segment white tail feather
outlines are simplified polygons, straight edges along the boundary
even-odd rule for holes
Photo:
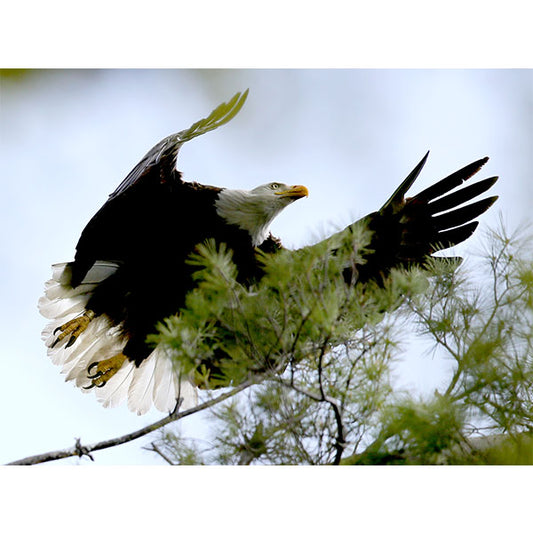
[[[181,400],[180,409],[185,410],[197,405],[198,401],[197,394],[197,389],[187,380],[183,379],[179,380],[179,371],[175,367],[170,357],[166,354],[162,348],[158,347],[153,354],[155,360],[153,401],[156,408],[161,411],[172,411],[176,406],[178,401]]]
[[[104,407],[115,407],[123,403],[128,397],[128,391],[136,369],[134,363],[130,361],[126,361],[117,373],[108,381],[104,387],[95,389],[96,398],[101,402]]]
[[[89,295],[82,295],[80,296],[76,296],[72,298],[62,299],[62,297],[58,297],[52,300],[47,298],[46,296],[40,298],[38,305],[40,313],[45,317],[51,319],[55,319],[62,318],[69,314],[76,315],[82,313],[89,298]]]
[[[181,398],[180,409],[187,409],[197,404],[196,388],[186,380],[180,378],[169,356],[161,349],[157,347],[139,367],[129,360],[125,362],[117,373],[101,388],[96,387],[86,389],[92,382],[87,376],[87,369],[90,364],[112,357],[122,352],[127,341],[121,334],[121,325],[115,326],[104,316],[96,316],[81,334],[73,345],[67,348],[69,336],[54,345],[56,338],[54,331],[60,326],[82,314],[91,295],[98,284],[114,273],[119,265],[111,262],[98,261],[89,271],[81,283],[74,289],[70,287],[71,269],[68,263],[52,265],[52,279],[46,282],[44,295],[39,299],[38,306],[40,313],[52,321],[42,330],[42,337],[48,349],[48,354],[54,364],[60,365],[66,381],[72,381],[84,392],[94,392],[97,399],[105,407],[114,407],[126,401],[129,409],[138,414],[145,414],[153,405],[162,412],[172,412]]]
[[[163,411],[168,411],[177,405],[179,390],[179,385],[178,372],[173,367],[171,359],[160,353],[160,348],[154,351],[155,364],[154,373],[154,383],[152,399],[157,409]],[[175,403],[171,407],[172,402]]]
[[[128,397],[128,406],[130,410],[135,411],[139,414],[143,414],[150,409],[152,402],[152,398],[154,382],[155,357],[152,355],[143,361],[139,367],[135,370],[132,382],[129,388]]]

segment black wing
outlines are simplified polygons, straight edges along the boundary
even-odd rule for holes
[[[110,201],[137,184],[145,181],[149,177],[159,177],[162,182],[166,181],[175,167],[179,150],[184,143],[196,137],[215,129],[231,120],[241,109],[248,95],[248,89],[242,93],[236,93],[229,102],[220,104],[209,116],[196,122],[189,128],[167,137],[154,146],[133,169],[109,197]]]
[[[410,198],[404,197],[420,173],[428,157],[429,151],[379,211],[370,214],[346,228],[334,237],[349,240],[357,225],[366,224],[371,233],[371,240],[363,253],[364,264],[353,265],[345,270],[345,280],[350,281],[354,279],[364,282],[372,279],[379,281],[395,267],[423,266],[434,252],[455,246],[470,237],[478,226],[478,222],[474,220],[491,206],[498,197],[493,196],[463,205],[482,194],[492,187],[498,178],[490,177],[468,186],[460,187],[468,180],[488,161],[487,157],[474,162],[457,171]]]
[[[187,129],[167,137],[154,146],[132,170],[85,227],[76,247],[75,260],[72,264],[72,286],[77,286],[83,279],[96,260],[127,261],[133,252],[138,256],[146,248],[146,255],[149,255],[149,245],[169,224],[169,219],[176,210],[177,205],[169,205],[177,199],[184,188],[188,190],[199,189],[215,192],[221,190],[213,187],[190,184],[185,185],[176,169],[176,162],[179,150],[184,143],[198,136],[215,129],[231,120],[241,110],[248,93],[248,89],[242,93],[237,93],[229,102],[221,104],[207,117],[197,122]]]
[[[480,223],[474,220],[483,213],[498,199],[496,195],[463,205],[482,194],[494,185],[498,177],[487,178],[468,186],[460,187],[468,180],[477,173],[488,160],[488,156],[473,162],[410,198],[404,197],[425,164],[428,154],[426,155],[379,211],[366,217],[372,236],[366,264],[358,267],[358,276],[360,280],[379,279],[395,267],[423,266],[434,252],[452,247],[468,239]]]

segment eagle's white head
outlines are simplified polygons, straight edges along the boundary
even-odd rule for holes
[[[267,238],[269,227],[274,218],[286,207],[297,199],[308,196],[308,191],[305,186],[299,185],[290,186],[279,182],[272,182],[257,187],[249,191],[241,190],[223,189],[220,193],[215,205],[217,214],[229,224],[236,225],[250,234],[254,246],[258,246]]]

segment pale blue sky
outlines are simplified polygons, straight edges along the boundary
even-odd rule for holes
[[[162,416],[155,411],[139,418],[124,407],[104,410],[90,394],[83,394],[66,382],[48,359],[39,334],[45,323],[35,307],[53,263],[71,260],[79,234],[92,215],[149,148],[165,136],[189,126],[238,91],[250,88],[249,98],[240,114],[225,127],[190,142],[181,149],[178,165],[188,179],[226,187],[249,188],[271,180],[307,185],[311,196],[289,207],[275,222],[272,229],[289,247],[299,247],[379,207],[429,148],[432,152],[414,191],[482,156],[491,157],[479,176],[500,175],[495,191],[501,199],[482,220],[482,226],[495,226],[500,211],[511,228],[532,220],[533,196],[533,75],[531,70],[301,70],[127,71],[35,71],[17,80],[2,80],[0,116],[0,158],[3,201],[1,216],[1,307],[2,347],[0,358],[2,419],[9,432],[0,445],[0,463],[72,445],[76,436],[88,444],[130,432]],[[434,359],[409,353],[399,375],[402,384],[427,393],[439,384],[445,365]],[[138,441],[94,455],[98,464],[160,464],[161,460],[141,449]],[[477,238],[458,248],[467,257]],[[192,421],[185,429],[193,435],[199,423]]]

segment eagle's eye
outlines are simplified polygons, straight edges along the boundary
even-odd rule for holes
[[[274,190],[275,190],[279,189],[280,185],[279,183],[272,183],[270,186],[271,189]]]

